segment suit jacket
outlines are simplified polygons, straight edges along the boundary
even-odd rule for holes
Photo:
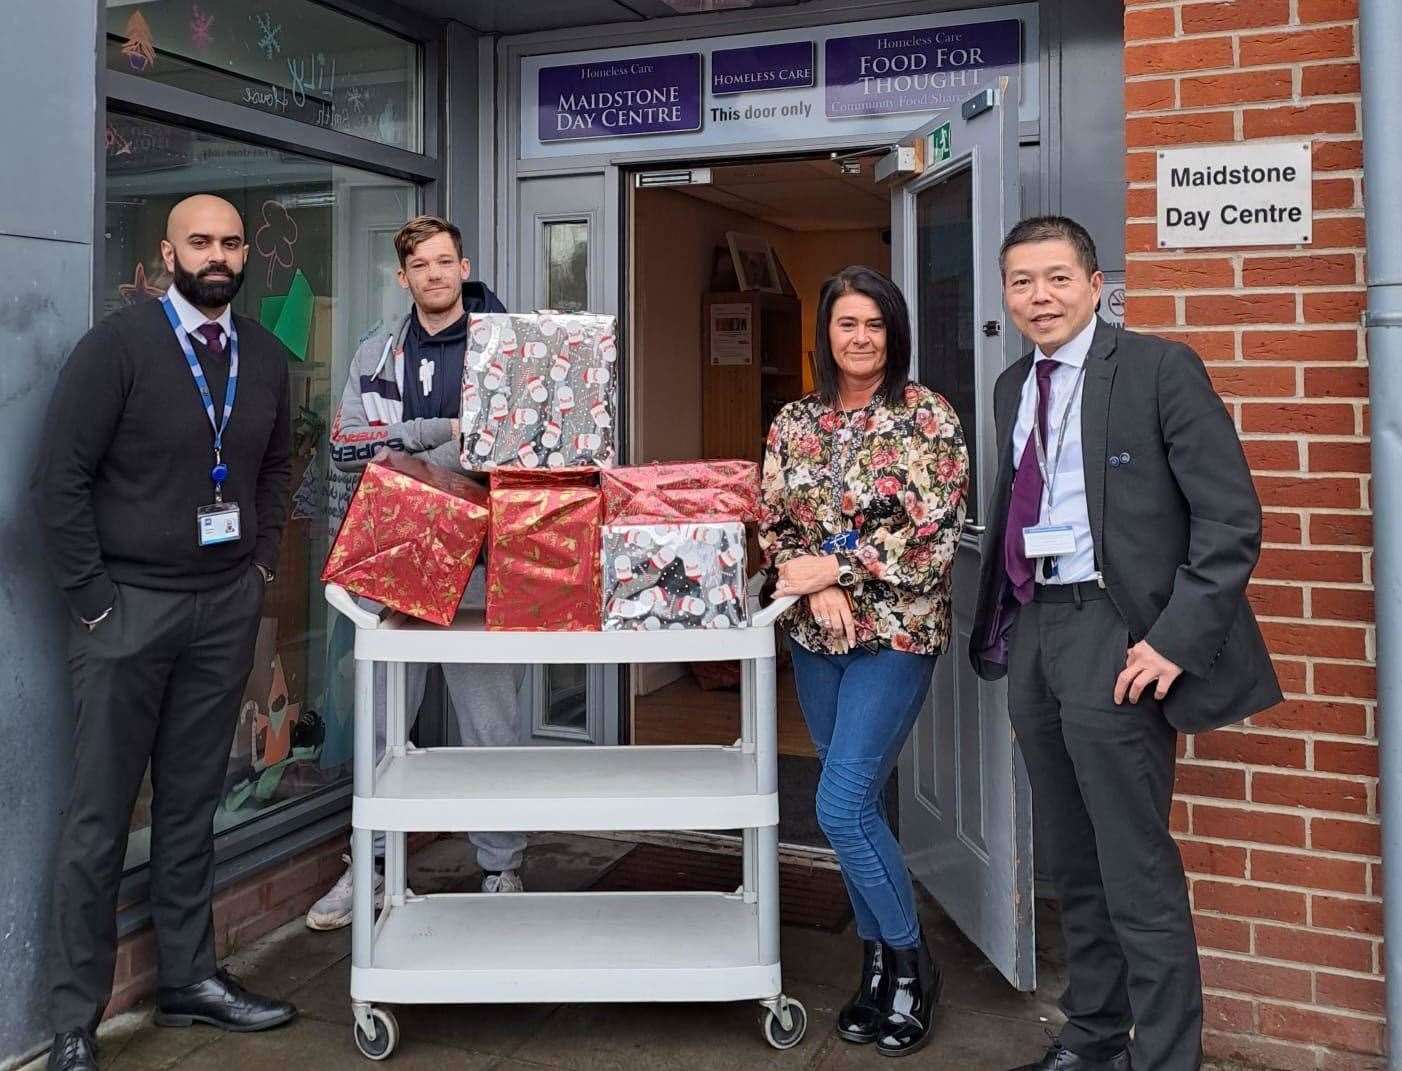
[[[1260,553],[1261,508],[1236,431],[1199,358],[1189,347],[1160,338],[1123,331],[1099,321],[1086,362],[1081,415],[1086,500],[1097,565],[1113,604],[1125,621],[1130,644],[1143,640],[1184,670],[1162,705],[1167,719],[1182,732],[1198,732],[1238,721],[1279,702],[1282,697],[1264,640],[1244,592]],[[1000,456],[983,547],[977,606],[969,653],[977,675],[995,681],[1007,673],[1007,634],[1018,609],[1004,571],[1002,547],[1014,473],[1012,437],[1022,389],[1035,357],[1030,352],[1000,375],[994,389],[995,423]]]

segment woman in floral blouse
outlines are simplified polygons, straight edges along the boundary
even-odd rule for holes
[[[781,620],[790,634],[799,699],[822,764],[816,804],[818,821],[838,856],[865,950],[858,992],[839,1014],[838,1033],[850,1042],[875,1043],[885,1054],[902,1055],[928,1042],[941,977],[921,936],[911,878],[880,803],[885,785],[929,690],[936,658],[950,639],[950,573],[964,517],[969,462],[959,421],[946,399],[907,378],[913,349],[905,300],[890,279],[870,268],[853,266],[826,281],[817,316],[816,392],[783,408],[769,431],[763,474],[761,542],[770,567],[778,570],[778,594],[804,596]]]

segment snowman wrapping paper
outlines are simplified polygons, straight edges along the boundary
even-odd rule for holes
[[[602,558],[605,631],[743,627],[747,626],[745,532],[741,522],[604,525],[602,532]]]
[[[494,314],[473,314],[469,328],[461,402],[462,464],[466,471],[485,471],[505,465],[558,468],[582,466],[609,467],[614,463],[617,386],[615,317],[583,313]]]

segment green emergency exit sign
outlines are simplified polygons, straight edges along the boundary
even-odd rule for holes
[[[932,163],[943,162],[951,157],[951,124],[946,123],[936,129],[931,136],[932,150]]]

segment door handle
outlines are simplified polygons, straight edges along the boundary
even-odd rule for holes
[[[981,536],[986,533],[986,526],[967,522],[963,525],[963,531],[971,535]]]

